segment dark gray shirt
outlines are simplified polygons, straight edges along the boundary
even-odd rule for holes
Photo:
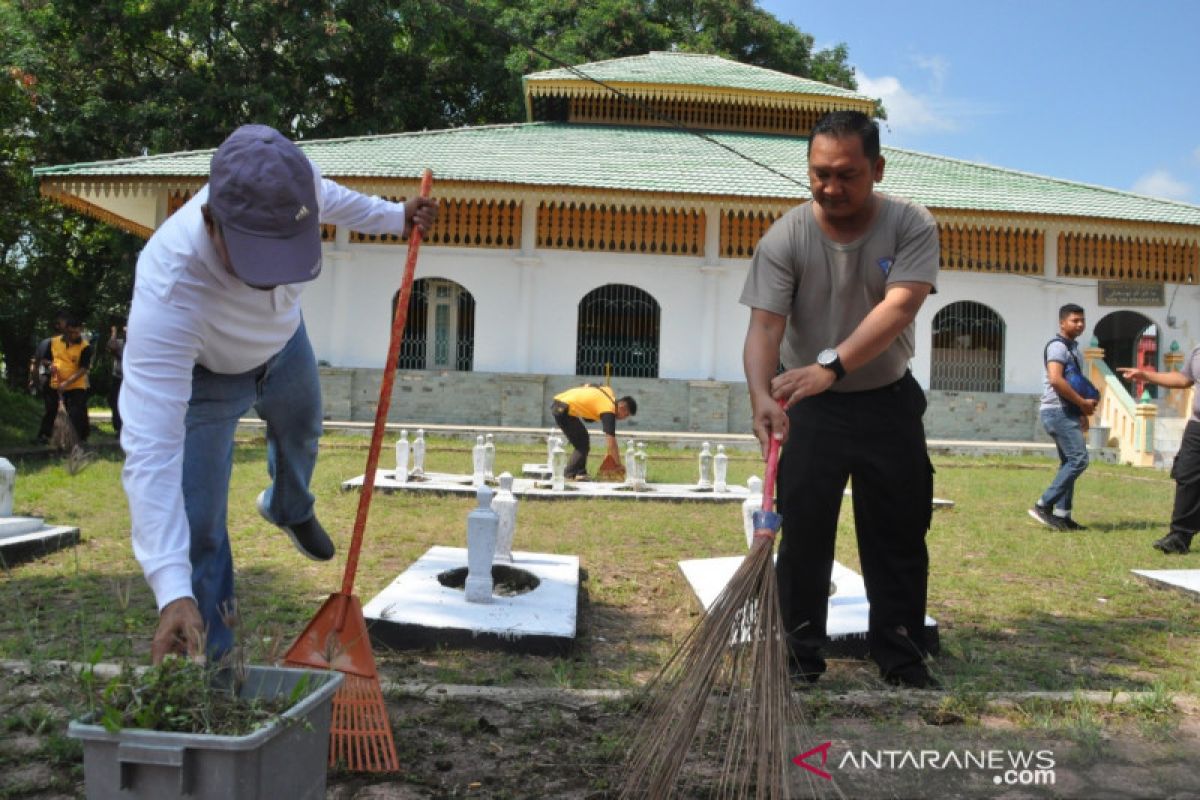
[[[890,284],[897,282],[926,283],[936,288],[939,265],[939,239],[935,221],[924,207],[902,198],[876,193],[880,206],[870,231],[852,243],[842,244],[829,240],[820,229],[809,203],[794,208],[774,223],[757,245],[740,300],[742,304],[788,317],[779,358],[788,370],[813,363],[821,350],[841,344],[884,297]],[[880,355],[833,385],[832,391],[860,391],[894,383],[904,375],[914,351],[914,327],[911,323]]]

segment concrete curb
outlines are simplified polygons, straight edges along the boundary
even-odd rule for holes
[[[576,689],[557,687],[521,687],[487,686],[382,680],[381,684],[385,696],[418,698],[436,702],[480,700],[510,706],[541,705],[551,704],[576,709],[634,698],[638,690],[614,689]],[[1142,692],[1085,690],[1081,691],[967,692],[962,697],[982,700],[987,706],[1009,707],[1030,701],[1059,702],[1081,702],[1101,706],[1124,706],[1157,698],[1157,692]],[[819,697],[825,702],[859,708],[872,708],[888,706],[919,707],[961,696],[952,691],[888,689],[824,693],[819,688],[804,690],[799,697]],[[0,660],[0,670],[20,675],[35,675],[42,672],[77,673],[90,666],[84,663],[59,660],[36,662],[24,660]],[[1186,694],[1172,694],[1171,701],[1180,712],[1191,713],[1200,705],[1200,699]],[[120,664],[102,662],[94,665],[95,675],[105,679],[119,675],[122,668]],[[148,667],[139,664],[134,671],[143,671]]]

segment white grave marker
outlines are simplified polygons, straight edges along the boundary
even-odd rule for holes
[[[725,453],[725,449],[723,445],[718,445],[717,452],[714,458],[714,490],[717,492],[727,492],[727,482],[728,457]]]
[[[499,488],[491,504],[492,510],[496,512],[499,521],[493,563],[513,564],[512,548],[515,532],[516,517],[518,501],[512,491],[514,478],[510,473],[504,472],[499,476]]]
[[[400,437],[396,443],[396,465],[395,476],[396,480],[402,483],[407,482],[409,471],[410,444],[406,430],[402,429],[400,433]]]
[[[493,584],[491,568],[496,546],[499,517],[490,507],[493,497],[493,491],[485,485],[479,488],[477,494],[478,506],[468,515],[467,536],[468,571],[465,586],[466,598],[468,602],[479,603],[491,603]]]

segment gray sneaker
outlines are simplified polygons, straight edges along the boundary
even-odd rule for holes
[[[1055,516],[1050,510],[1036,504],[1028,510],[1029,516],[1040,523],[1054,530],[1066,530],[1066,526],[1062,519]]]
[[[336,551],[333,543],[317,519],[315,515],[303,522],[290,525],[283,525],[276,522],[270,517],[265,502],[266,489],[256,498],[256,506],[261,516],[267,521],[287,534],[296,548],[305,556],[316,561],[327,561],[333,558]]]

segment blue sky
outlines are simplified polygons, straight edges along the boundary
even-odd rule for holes
[[[1200,3],[1189,0],[961,0],[854,0],[845,3],[805,0],[760,0],[761,7],[815,37],[818,49],[845,42],[863,94],[883,98],[889,114],[882,133],[885,144],[1200,205]]]

